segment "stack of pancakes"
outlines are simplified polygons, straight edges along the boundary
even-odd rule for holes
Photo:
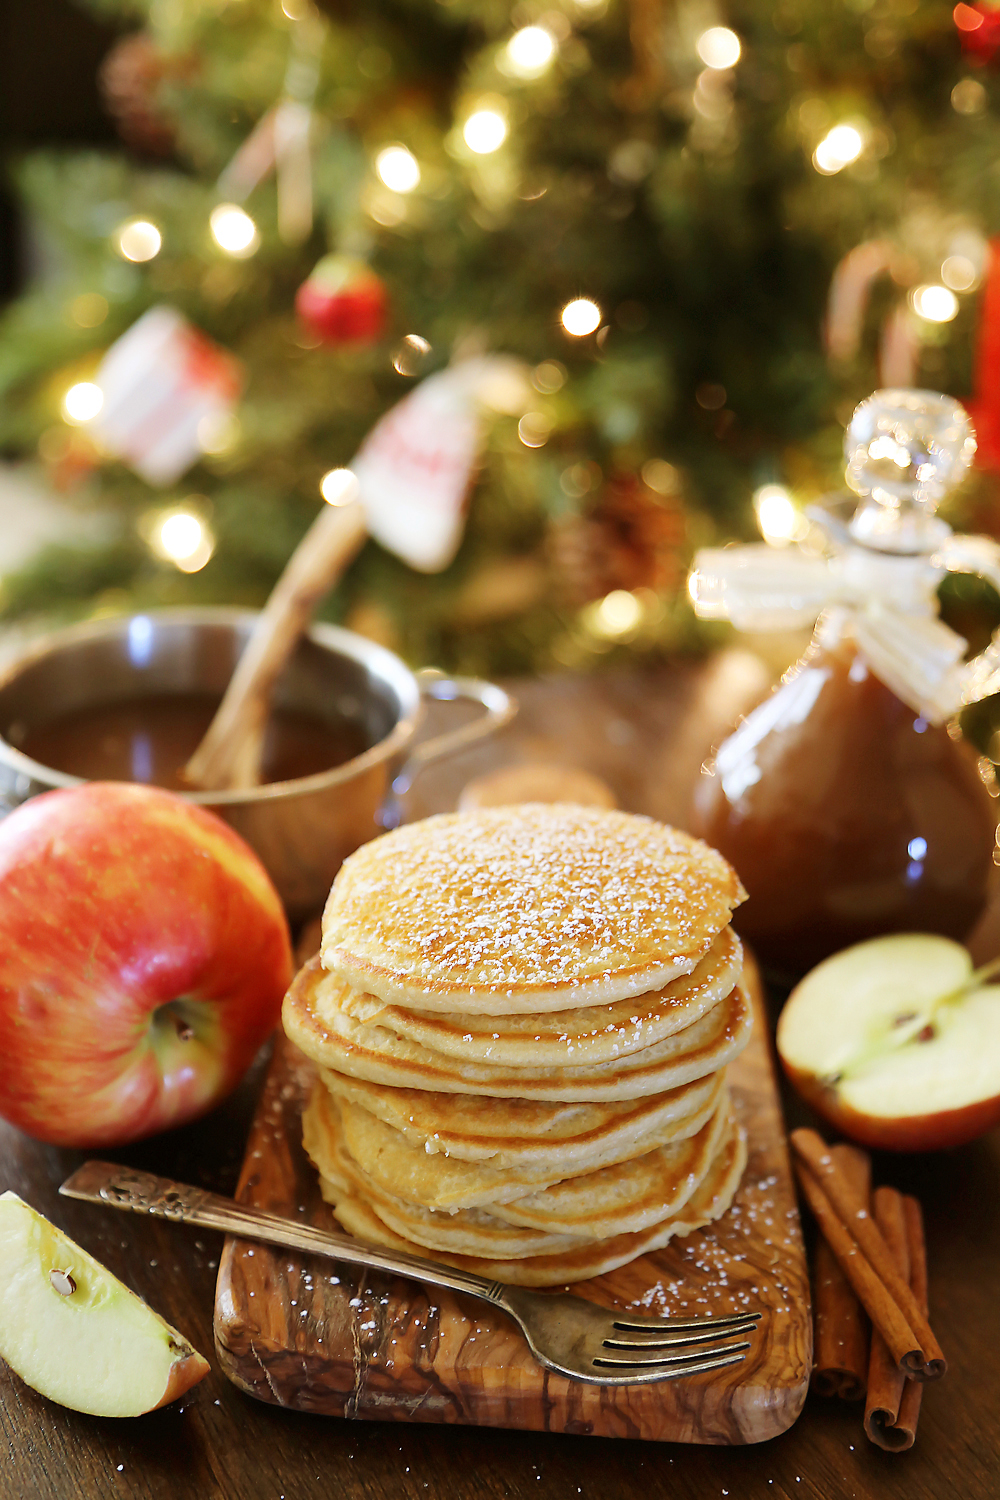
[[[732,868],[708,845],[649,819],[592,806],[525,804],[436,817],[401,828],[365,846],[344,863],[325,909],[321,953],[299,973],[285,1001],[284,1024],[290,1039],[319,1065],[316,1087],[304,1117],[304,1142],[341,1224],[360,1238],[425,1255],[507,1282],[552,1286],[602,1273],[718,1217],[729,1207],[745,1163],[745,1143],[731,1111],[723,1070],[748,1042],[752,1009],[741,979],[742,951],[728,921],[745,894]]]

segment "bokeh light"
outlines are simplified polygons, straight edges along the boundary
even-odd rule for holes
[[[600,325],[602,314],[598,305],[588,298],[577,298],[565,305],[561,313],[562,326],[567,333],[575,337],[583,337],[595,331]]]
[[[531,383],[535,389],[544,394],[551,394],[561,389],[567,380],[568,372],[565,366],[558,361],[552,360],[545,360],[535,367],[531,374]]]
[[[735,32],[725,26],[714,26],[706,30],[697,38],[696,49],[699,57],[707,67],[720,70],[732,68],[741,56],[741,44]]]
[[[978,30],[983,26],[985,17],[982,11],[959,0],[953,10],[953,20],[956,27],[959,31],[970,32]]]
[[[325,501],[334,506],[346,506],[358,497],[359,483],[354,473],[348,468],[341,467],[332,469],[324,474],[320,482],[320,491]]]
[[[950,98],[953,109],[962,115],[974,115],[982,112],[986,107],[988,100],[985,88],[978,80],[967,78],[958,82],[952,90]]]
[[[84,424],[94,419],[100,412],[104,403],[103,393],[99,386],[92,382],[77,382],[65,392],[62,403],[62,410],[65,420],[74,425]]]
[[[864,147],[864,138],[858,128],[849,124],[840,124],[832,128],[816,147],[812,157],[814,168],[824,175],[834,175],[859,157]]]
[[[552,420],[542,412],[530,411],[522,416],[518,424],[518,435],[521,442],[529,448],[539,448],[545,445],[552,430]]]
[[[220,204],[213,209],[210,218],[210,228],[216,243],[228,254],[237,258],[246,258],[255,252],[259,244],[259,236],[254,220],[236,204]]]
[[[653,458],[642,465],[641,476],[644,483],[656,493],[663,495],[672,494],[680,489],[680,474],[675,466],[663,459]]]
[[[966,255],[949,255],[943,262],[941,268],[941,279],[945,286],[956,292],[964,292],[972,289],[977,285],[979,278],[976,266]]]
[[[917,315],[927,321],[938,323],[943,323],[953,320],[958,311],[959,304],[954,292],[945,286],[936,284],[925,284],[914,288],[910,295],[911,304]]]
[[[377,174],[385,186],[395,193],[405,194],[411,192],[419,185],[421,178],[420,168],[416,159],[408,149],[401,145],[392,145],[381,150],[377,155],[375,165]]]
[[[506,138],[508,131],[507,123],[503,116],[495,109],[483,108],[470,115],[466,121],[463,130],[463,137],[468,148],[478,154],[488,154],[497,150]]]
[[[752,497],[759,527],[764,539],[772,545],[784,545],[804,535],[807,528],[804,520],[794,503],[790,494],[784,486],[772,483],[760,487]]]
[[[236,414],[227,410],[205,414],[198,422],[196,435],[199,447],[204,454],[211,456],[220,456],[231,452],[238,444],[242,434],[241,424]]]
[[[392,354],[392,364],[397,373],[407,377],[415,377],[424,366],[432,350],[432,346],[426,338],[416,334],[408,334],[400,342]]]
[[[550,32],[542,26],[530,25],[517,30],[505,49],[507,69],[518,77],[529,78],[540,76],[551,64],[556,52],[556,40]]]
[[[121,255],[129,261],[139,263],[151,260],[159,253],[162,245],[162,237],[158,228],[150,221],[140,218],[134,218],[121,225],[116,234],[117,246]]]
[[[214,540],[205,522],[193,512],[185,510],[176,510],[167,513],[159,520],[154,533],[154,546],[161,556],[175,564],[180,570],[189,573],[197,572],[207,564],[214,550]]]
[[[640,625],[643,615],[643,606],[638,597],[630,591],[619,589],[606,594],[588,613],[588,624],[593,633],[609,640],[620,639],[631,634]]]

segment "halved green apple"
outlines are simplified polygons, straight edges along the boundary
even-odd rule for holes
[[[870,1147],[900,1150],[940,1149],[968,1142],[1000,1122],[1000,986],[985,983],[997,965],[975,972],[967,949],[950,939],[930,934],[895,934],[854,945],[819,964],[795,987],[778,1021],[777,1049],[791,1082],[812,1107],[847,1137]]]
[[[179,1333],[128,1289],[111,1272],[13,1192],[0,1194],[0,1355],[26,1383],[55,1402],[73,1410],[101,1416],[135,1416],[172,1402],[207,1374],[211,1366]]]

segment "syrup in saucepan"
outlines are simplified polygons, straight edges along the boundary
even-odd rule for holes
[[[19,733],[14,726],[8,736],[17,749],[47,767],[88,779],[140,782],[180,791],[187,788],[179,773],[202,739],[220,702],[212,695],[189,693],[138,697],[102,706],[89,706],[55,718],[48,723]],[[369,748],[363,726],[346,718],[333,724],[302,710],[276,709],[269,718],[264,748],[262,781],[270,783],[314,775],[342,764]]]

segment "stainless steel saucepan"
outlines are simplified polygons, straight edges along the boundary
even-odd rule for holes
[[[413,673],[395,654],[355,633],[326,624],[314,624],[300,643],[275,689],[274,707],[306,711],[333,724],[346,718],[362,727],[367,748],[349,761],[317,774],[249,789],[180,794],[220,815],[248,841],[265,864],[293,921],[319,912],[343,858],[393,822],[393,786],[407,786],[417,768],[500,728],[516,711],[515,701],[498,686],[473,678],[449,678],[435,671]],[[0,815],[43,791],[80,784],[80,778],[37,763],[17,749],[17,741],[34,729],[72,712],[151,695],[196,693],[222,696],[256,619],[254,613],[220,607],[158,611],[90,622],[55,632],[22,651],[0,671]],[[482,717],[412,748],[426,698],[475,700],[487,711]]]

